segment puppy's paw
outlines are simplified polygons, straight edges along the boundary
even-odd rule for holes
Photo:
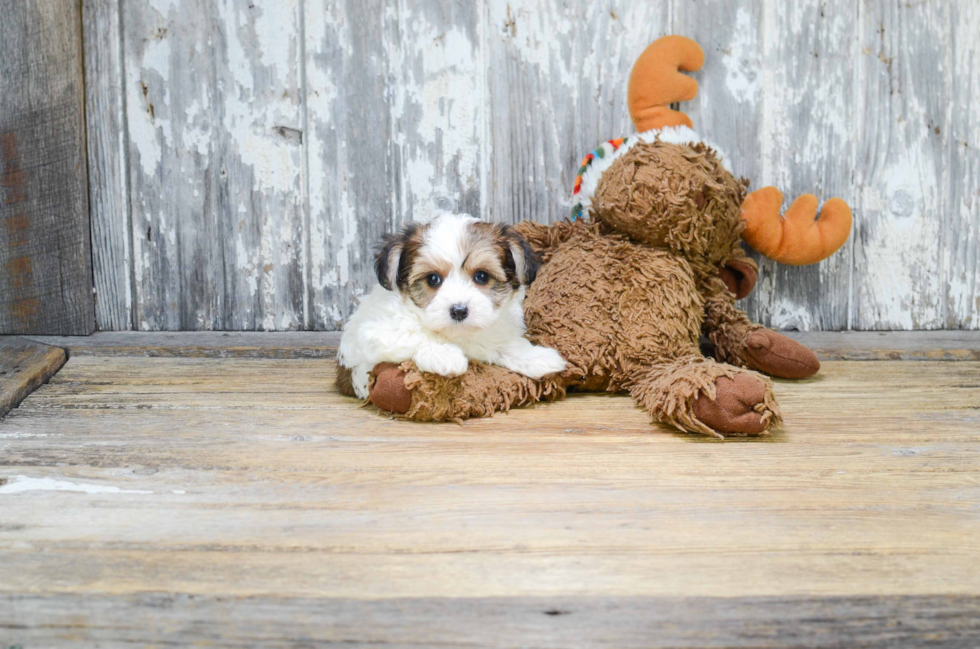
[[[369,373],[372,367],[362,364],[355,366],[351,373],[351,380],[352,386],[357,397],[361,399],[366,399],[369,395]]]
[[[509,357],[503,366],[529,378],[536,379],[563,371],[566,367],[566,362],[556,350],[546,347],[534,346],[523,352],[518,357]]]
[[[418,352],[413,360],[420,371],[448,377],[458,376],[467,372],[469,361],[460,348],[454,345],[443,344],[431,346]]]

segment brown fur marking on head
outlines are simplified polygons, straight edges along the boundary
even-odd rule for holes
[[[427,279],[431,274],[437,274],[441,277],[445,277],[451,270],[451,265],[444,260],[430,258],[423,254],[417,254],[410,264],[407,278],[399,283],[399,290],[410,298],[418,307],[423,308],[428,305],[438,292],[439,288],[430,286]]]
[[[496,223],[481,223],[473,224],[472,229],[478,233],[478,237],[484,240],[498,256],[499,267],[504,276],[500,281],[508,282],[515,289],[522,285],[529,285],[533,282],[540,264],[540,259],[531,246],[519,232],[507,225]]]
[[[424,234],[429,225],[410,223],[399,232],[391,234],[385,236],[376,254],[375,261],[375,272],[380,285],[388,290],[403,289],[407,286],[408,273],[412,263],[424,239]]]

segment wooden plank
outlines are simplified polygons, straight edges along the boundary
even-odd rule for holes
[[[671,31],[668,2],[637,2],[569,3],[556,0],[527,0],[520,2],[489,0],[488,49],[493,148],[492,203],[488,215],[492,220],[514,222],[529,219],[546,223],[570,217],[572,186],[582,158],[601,142],[634,132],[627,110],[627,80],[634,60],[652,40]]]
[[[0,596],[0,627],[12,628],[10,640],[20,646],[72,647],[80,636],[107,648],[161,644],[186,645],[208,640],[224,647],[289,647],[336,643],[347,647],[382,646],[395,648],[424,646],[449,648],[542,646],[555,647],[741,647],[755,649],[760,647],[919,646],[972,647],[980,640],[980,601],[977,597],[726,598],[576,597],[357,600],[271,597],[243,598],[191,597],[157,593],[122,596],[94,595],[82,601],[67,595]]]
[[[94,328],[86,166],[80,11],[78,4],[47,0],[4,0],[0,6],[4,17],[0,31],[0,270],[0,333],[89,334]]]
[[[82,9],[84,36],[86,114],[93,269],[95,288],[96,325],[101,330],[132,330],[133,291],[132,280],[133,269],[131,220],[128,185],[128,156],[126,132],[126,111],[121,39],[120,4],[117,0],[83,0]]]
[[[315,640],[361,644],[515,646],[832,646],[930,641],[952,646],[975,645],[980,569],[975,560],[980,519],[974,506],[980,481],[977,446],[980,363],[829,362],[817,378],[776,384],[787,426],[760,442],[722,443],[657,427],[625,397],[587,395],[466,424],[422,425],[390,419],[334,393],[332,361],[76,357],[0,424],[0,626],[24,646],[102,641],[105,646],[165,639],[181,645],[211,639],[228,646],[308,644]]]
[[[212,160],[213,129],[221,129],[221,124],[213,124],[212,49],[202,47],[210,41],[212,28],[205,2],[188,1],[176,6],[166,2],[156,7],[145,2],[132,3],[123,14],[123,62],[133,256],[134,328],[142,330],[214,328],[218,286],[224,288],[224,281],[213,282],[205,289],[205,278],[221,277],[221,268],[210,248],[223,244],[214,219],[212,188],[218,162]],[[174,127],[180,129],[184,146],[176,146]],[[196,295],[187,294],[196,287]]]
[[[813,193],[822,201],[838,196],[854,206],[860,196],[854,183],[855,143],[862,133],[849,118],[856,110],[855,59],[858,36],[857,5],[850,0],[773,2],[767,1],[760,33],[765,56],[759,73],[762,112],[759,135],[761,174],[753,179],[755,188],[774,184],[784,192],[786,208],[800,194]],[[755,298],[758,310],[757,320],[776,329],[837,330],[850,328],[853,239],[833,256],[817,265],[794,267],[767,261],[763,265],[764,279]]]
[[[946,192],[948,133],[946,118],[953,81],[951,74],[936,72],[950,67],[951,3],[896,3],[879,0],[860,4],[860,48],[857,82],[863,90],[854,117],[855,132],[859,134],[855,183],[861,189],[855,233],[861,245],[855,248],[855,289],[852,327],[859,329],[940,329],[945,323],[945,275],[951,270],[943,267],[943,218],[937,216],[951,209]]]
[[[452,0],[429,0],[419,3],[391,3],[396,23],[385,44],[391,87],[389,97],[393,134],[392,161],[395,166],[392,187],[395,223],[413,221],[426,222],[440,210],[469,213],[483,218],[487,214],[490,168],[488,61],[486,57],[487,21],[484,2],[459,3]]]
[[[295,329],[305,327],[305,256],[303,98],[299,2],[218,2],[214,0],[173,0],[135,3],[124,12],[124,57],[137,309],[135,327],[142,330],[203,329]]]
[[[309,172],[308,181],[310,261],[309,321],[312,329],[339,330],[352,311],[357,296],[369,291],[376,281],[373,271],[373,250],[383,234],[401,222],[394,207],[393,176],[395,169],[386,47],[393,26],[386,0],[306,0],[305,7],[305,59]]]
[[[980,104],[980,37],[980,4],[973,2],[957,2],[951,7],[953,38],[949,65],[943,72],[952,77],[950,98],[945,116],[949,137],[946,152],[948,206],[944,228],[944,268],[948,269],[945,279],[946,309],[945,328],[980,329],[980,113],[974,108]]]
[[[224,239],[224,294],[220,329],[289,331],[306,328],[307,255],[305,206],[304,83],[303,75],[302,0],[237,0],[214,2],[212,10],[214,44],[219,48],[214,101],[215,155],[221,166],[212,187],[221,235]],[[205,294],[211,289],[207,283],[199,289]]]
[[[18,337],[0,337],[0,420],[38,387],[49,380],[64,364],[67,358],[63,349],[29,341]]]

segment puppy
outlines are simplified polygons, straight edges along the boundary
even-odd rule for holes
[[[353,389],[358,398],[368,397],[369,372],[377,363],[413,360],[420,371],[452,377],[466,372],[469,359],[495,364],[534,379],[565,370],[566,364],[556,350],[531,344],[526,338],[522,306],[527,286],[533,281],[540,263],[527,242],[507,225],[485,223],[467,215],[441,214],[427,224],[411,224],[399,233],[385,238],[374,265],[380,285],[364,298],[344,328],[338,355],[339,365],[350,370]]]

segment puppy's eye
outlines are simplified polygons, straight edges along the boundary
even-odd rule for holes
[[[489,274],[483,270],[479,270],[474,273],[473,278],[474,282],[479,285],[484,285],[488,283],[490,279]]]
[[[441,285],[442,281],[442,277],[436,273],[431,273],[426,277],[426,281],[429,287],[435,288]]]

